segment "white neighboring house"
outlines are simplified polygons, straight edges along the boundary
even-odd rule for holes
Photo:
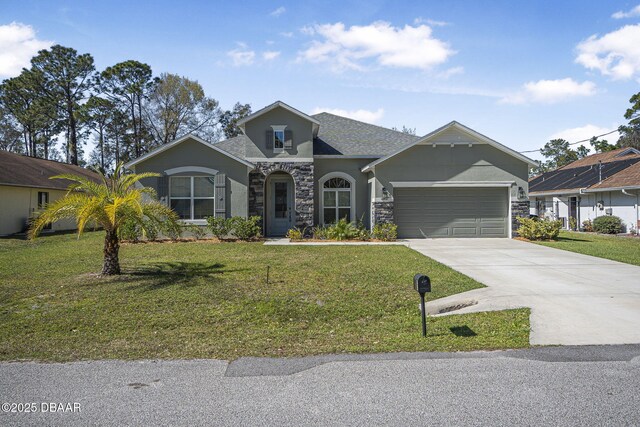
[[[529,180],[530,214],[536,216],[562,220],[566,229],[570,228],[570,218],[574,217],[579,228],[585,220],[591,220],[604,215],[613,215],[622,218],[625,233],[637,233],[640,228],[640,151],[633,148],[622,148],[608,152],[595,154],[576,161],[556,170],[533,177]]]
[[[46,207],[46,205],[64,196],[71,181],[58,179],[53,180],[48,178],[56,175],[65,174],[81,175],[99,183],[99,177],[96,173],[81,167],[49,160],[34,158],[0,150],[0,237],[26,231],[29,218]],[[76,230],[76,223],[72,220],[63,220],[54,223],[46,228],[45,231]]]

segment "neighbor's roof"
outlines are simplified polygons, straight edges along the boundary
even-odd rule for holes
[[[373,157],[381,157],[391,153],[408,144],[417,141],[420,137],[336,115],[324,112],[312,116],[320,123],[318,134],[314,140],[313,155],[369,155]]]
[[[0,150],[0,185],[20,186],[37,188],[66,190],[71,183],[69,180],[55,179],[49,179],[50,177],[63,174],[72,174],[77,175],[97,181],[99,180],[98,174],[82,167],[50,160],[35,158]]]
[[[626,170],[640,165],[640,156],[633,154],[619,156],[628,149],[620,149],[613,152],[596,154],[584,158],[556,170],[544,173],[529,180],[529,194],[536,195],[558,193],[577,192],[582,189],[603,188],[610,188],[614,185],[603,183],[619,182],[623,180],[631,185],[640,185],[640,181],[633,182],[634,174]]]
[[[640,188],[640,160],[635,163],[623,170],[597,184],[590,187],[589,190],[604,189],[630,188],[631,187]]]
[[[606,152],[594,154],[575,161],[562,167],[561,169],[569,169],[584,166],[594,165],[600,162],[604,163],[626,159],[635,158],[640,158],[640,151],[630,147],[626,147]]]

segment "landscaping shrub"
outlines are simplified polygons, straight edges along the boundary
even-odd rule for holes
[[[138,222],[134,220],[126,220],[120,227],[118,231],[120,240],[127,241],[135,242],[139,241],[142,235],[142,231],[140,226]]]
[[[374,239],[385,241],[393,241],[397,239],[397,225],[389,222],[375,224],[373,228],[372,235]]]
[[[582,231],[587,232],[593,232],[594,230],[592,221],[589,219],[582,221]]]
[[[321,226],[317,226],[312,229],[312,238],[318,240],[325,240],[328,238],[327,233],[327,229]]]
[[[569,228],[574,231],[577,230],[577,221],[575,217],[569,217]]]
[[[343,240],[347,240],[355,238],[358,234],[358,230],[356,226],[345,219],[347,218],[343,218],[338,221],[330,226],[326,227],[326,234],[328,239],[340,241]]]
[[[231,217],[230,222],[231,226],[230,231],[232,235],[241,240],[252,240],[261,237],[261,216],[252,216],[248,218],[238,217]]]
[[[617,234],[622,232],[622,221],[619,217],[615,216],[608,216],[604,216],[598,217],[593,220],[593,228],[595,232],[606,234]]]
[[[159,228],[156,222],[154,222],[147,218],[144,218],[142,226],[142,232],[144,236],[147,240],[153,241],[157,240],[159,233]]]
[[[200,240],[204,238],[206,235],[206,229],[204,226],[200,226],[195,224],[187,224],[183,225],[183,230],[188,232],[192,234],[192,235],[196,240]]]
[[[551,220],[547,219],[541,220],[536,220],[524,217],[516,218],[520,224],[520,226],[517,231],[520,236],[530,240],[555,240],[559,234],[562,224],[562,220]]]
[[[289,229],[286,235],[286,237],[290,239],[291,240],[302,240],[304,236],[304,234],[302,230],[301,231],[298,227],[294,227],[296,228]]]
[[[371,233],[365,226],[361,218],[357,223],[356,226],[356,233],[355,238],[362,241],[366,241],[371,239]]]
[[[167,222],[162,224],[162,234],[174,241],[179,239],[182,236],[183,230],[182,226],[178,223],[174,224]]]
[[[232,226],[231,219],[215,217],[211,216],[212,217],[207,217],[208,226],[214,236],[220,240],[226,238],[230,233]]]

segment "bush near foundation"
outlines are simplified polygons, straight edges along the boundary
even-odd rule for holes
[[[520,224],[520,226],[517,231],[520,236],[530,240],[556,240],[563,225],[561,220],[552,220],[546,219],[542,220],[523,217],[516,218]]]
[[[606,234],[617,234],[622,232],[622,221],[619,217],[615,216],[603,216],[593,219],[593,228],[595,232]]]

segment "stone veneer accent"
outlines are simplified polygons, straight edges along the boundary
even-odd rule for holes
[[[517,237],[518,235],[517,230],[520,226],[517,220],[518,217],[529,217],[529,213],[530,201],[519,201],[515,200],[511,202],[511,219],[512,233],[512,237]]]
[[[373,212],[373,220],[374,224],[385,223],[390,222],[391,224],[394,220],[394,213],[393,215],[394,208],[394,204],[393,200],[387,200],[383,201],[377,201],[373,202],[372,206]]]
[[[314,164],[311,162],[284,162],[257,162],[256,167],[249,175],[249,216],[257,215],[263,217],[263,232],[266,218],[264,217],[265,209],[265,184],[266,176],[274,172],[286,172],[293,178],[294,186],[294,197],[295,225],[300,228],[313,227],[314,207]]]

